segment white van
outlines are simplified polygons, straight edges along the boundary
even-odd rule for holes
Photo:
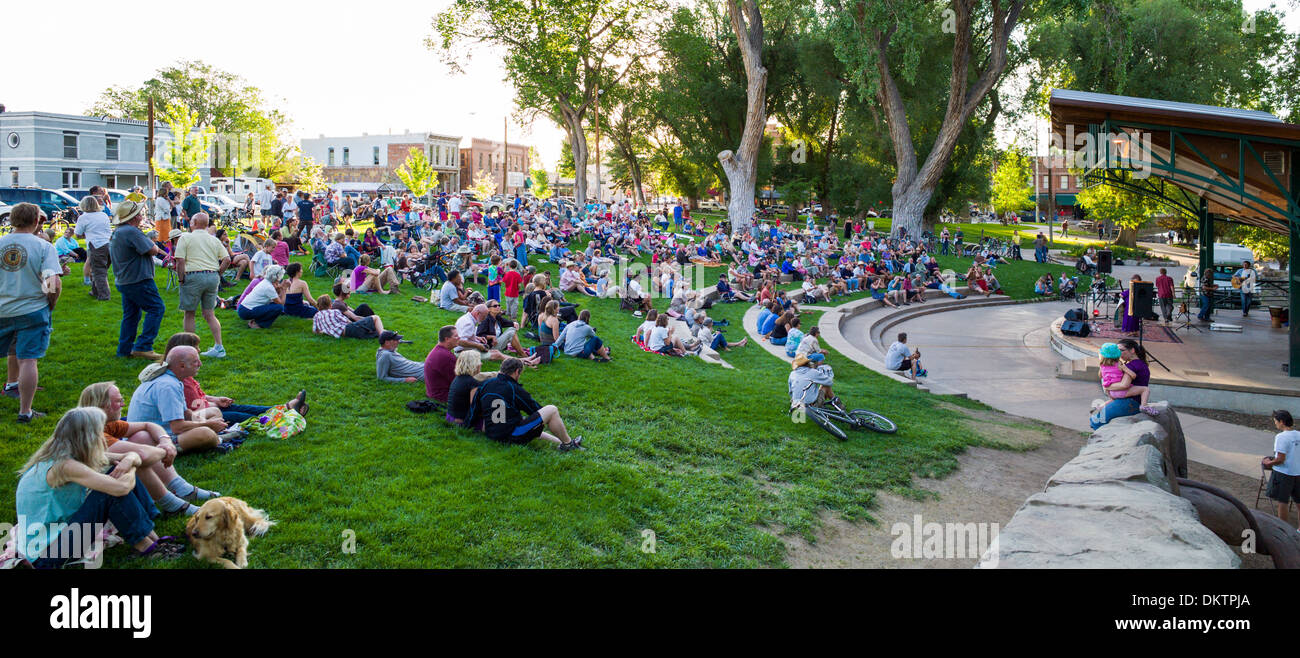
[[[1216,243],[1213,245],[1214,273],[1215,281],[1230,281],[1234,273],[1240,268],[1243,261],[1248,261],[1255,265],[1256,259],[1251,249],[1240,244],[1224,243]],[[1189,267],[1184,279],[1184,285],[1194,289],[1200,288],[1198,267]]]

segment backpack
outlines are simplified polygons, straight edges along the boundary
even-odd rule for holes
[[[427,399],[414,400],[406,403],[406,408],[413,413],[428,413],[437,411],[445,413],[446,405],[439,401],[431,398]]]
[[[324,258],[324,254],[321,252],[315,252],[313,255],[311,265],[313,275],[317,277],[324,277],[329,276],[328,266]]]

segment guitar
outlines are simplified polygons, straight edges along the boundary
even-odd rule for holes
[[[1231,280],[1231,284],[1234,289],[1240,289],[1242,286],[1242,278],[1238,276],[1234,275]]]

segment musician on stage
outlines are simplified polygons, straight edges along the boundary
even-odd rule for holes
[[[1133,312],[1131,295],[1133,282],[1142,282],[1141,274],[1134,274],[1130,281],[1130,287],[1122,291],[1120,309],[1122,320],[1121,331],[1128,333],[1138,333],[1142,318]]]
[[[1160,268],[1160,274],[1155,280],[1155,286],[1163,320],[1163,324],[1168,325],[1171,323],[1173,314],[1175,293],[1174,288],[1174,281],[1172,277],[1168,276],[1166,268]]]
[[[1209,322],[1213,313],[1213,295],[1219,286],[1214,283],[1213,272],[1212,268],[1206,267],[1201,274],[1200,307],[1197,318],[1203,322]]]

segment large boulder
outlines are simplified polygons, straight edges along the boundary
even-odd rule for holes
[[[1191,503],[1152,484],[1128,480],[1080,484],[1061,483],[1029,498],[999,535],[996,542],[983,557],[980,566],[1011,568],[1239,568],[1240,559],[1231,548],[1200,523]]]
[[[1200,522],[1226,543],[1233,546],[1240,546],[1245,538],[1244,531],[1250,527],[1248,519],[1243,515],[1240,509],[1229,500],[1208,491],[1190,486],[1182,486],[1180,495],[1188,500],[1195,508]]]
[[[1252,509],[1252,513],[1260,529],[1261,535],[1256,544],[1257,552],[1268,555],[1273,558],[1275,568],[1283,569],[1300,569],[1300,534],[1295,527],[1268,513]]]

